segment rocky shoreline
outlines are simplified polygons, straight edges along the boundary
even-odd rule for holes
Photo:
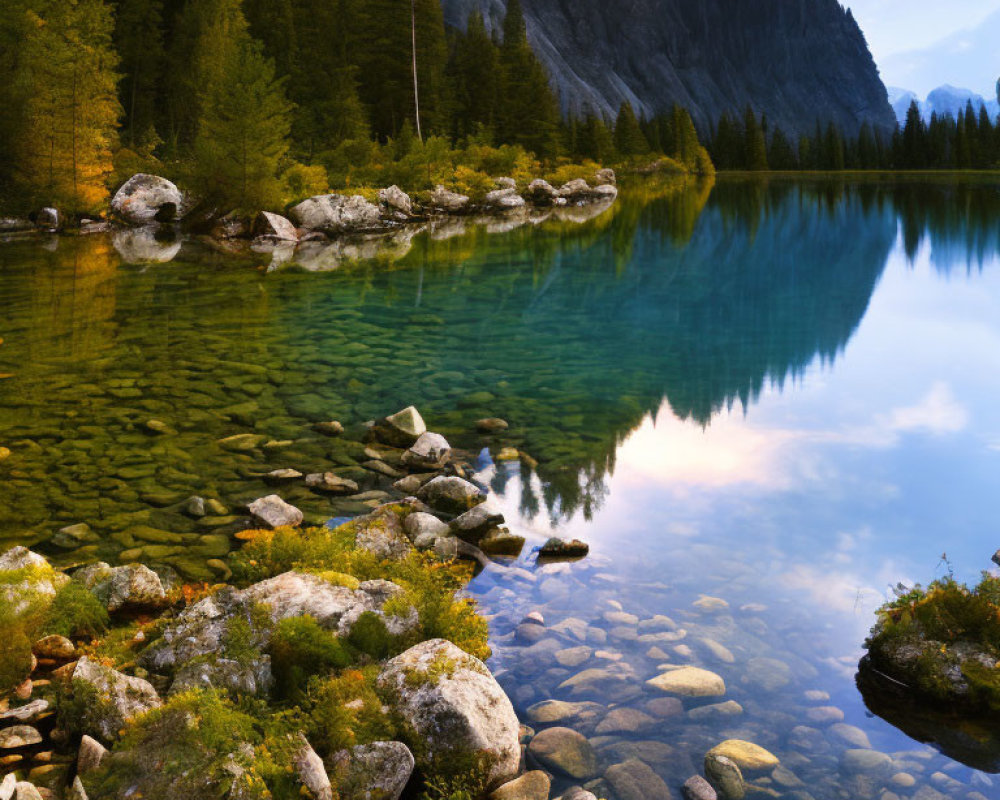
[[[500,224],[520,219],[537,221],[560,209],[572,219],[572,210],[590,207],[607,208],[618,196],[616,175],[612,169],[600,169],[591,180],[575,179],[557,187],[540,178],[521,186],[511,177],[496,178],[495,188],[476,199],[439,185],[429,192],[409,194],[396,185],[380,189],[374,203],[361,195],[329,194],[313,196],[291,206],[284,215],[264,210],[254,215],[226,211],[200,203],[166,178],[142,173],[134,175],[118,189],[112,200],[108,219],[88,215],[69,220],[57,208],[45,207],[27,218],[0,218],[0,239],[13,240],[45,233],[71,233],[83,235],[108,232],[123,233],[136,240],[127,249],[150,248],[157,238],[177,233],[201,235],[215,242],[248,242],[256,252],[279,251],[280,260],[288,260],[297,246],[327,245],[334,242],[387,238],[450,219],[491,219]]]
[[[144,749],[195,709],[257,701],[258,713],[303,715],[321,684],[352,669],[364,674],[352,697],[338,694],[343,714],[340,744],[373,737],[359,733],[368,726],[396,730],[401,740],[363,741],[346,748],[310,743],[303,730],[283,727],[265,743],[229,742],[235,752],[212,752],[226,767],[191,796],[266,797],[258,776],[261,747],[270,748],[312,798],[362,798],[376,786],[385,798],[399,798],[407,786],[468,785],[497,798],[548,797],[548,777],[525,769],[520,741],[524,737],[509,699],[479,657],[487,656],[485,623],[459,594],[469,572],[457,566],[459,557],[486,564],[488,553],[518,555],[525,540],[510,534],[463,462],[455,458],[445,438],[428,430],[416,409],[409,408],[365,427],[371,445],[397,452],[393,499],[336,528],[303,529],[304,514],[275,493],[251,502],[237,538],[245,543],[224,565],[235,583],[194,586],[163,565],[153,570],[123,553],[121,567],[98,561],[67,572],[54,569],[43,556],[18,546],[0,555],[0,604],[4,629],[22,649],[12,646],[3,659],[2,677],[14,687],[0,702],[0,798],[127,797],[139,785],[150,798],[162,779],[162,764]],[[356,493],[357,484],[332,472],[304,475],[285,468],[267,477],[278,486],[299,482],[320,494]],[[583,556],[585,545],[552,540],[545,545],[547,557]],[[504,420],[485,419],[476,424],[480,431],[504,431]],[[171,790],[194,792],[192,781],[181,775]],[[342,436],[342,425],[324,422],[325,435]],[[449,631],[458,644],[432,634]],[[377,697],[376,711],[364,706]],[[70,539],[81,530],[62,530]]]

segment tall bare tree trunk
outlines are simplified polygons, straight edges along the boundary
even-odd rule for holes
[[[421,127],[417,62],[416,16],[415,5],[416,0],[411,0],[411,22],[412,44],[412,55],[413,71],[416,129],[418,139],[423,142]]]

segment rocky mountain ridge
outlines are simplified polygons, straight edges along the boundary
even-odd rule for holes
[[[816,123],[832,122],[852,133],[865,122],[890,131],[896,122],[875,64],[855,18],[835,0],[762,0],[751,4],[728,0],[634,0],[626,4],[592,0],[522,0],[531,42],[554,79],[564,110],[575,114],[593,110],[614,116],[623,100],[629,100],[640,114],[651,115],[677,102],[689,110],[700,129],[708,129],[724,111],[742,113],[748,103],[791,134],[813,133]],[[498,29],[506,10],[506,0],[443,0],[447,23],[464,28],[471,13],[480,10],[491,29]]]

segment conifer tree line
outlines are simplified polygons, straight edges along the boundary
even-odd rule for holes
[[[884,135],[865,122],[853,139],[832,124],[816,127],[812,135],[800,137],[797,141],[749,107],[739,119],[725,113],[721,116],[709,139],[708,149],[717,168],[721,170],[810,170],[831,171],[854,170],[959,170],[1000,168],[1000,118],[992,119],[982,105],[977,113],[970,102],[958,116],[933,114],[928,122],[924,121],[915,102],[910,105],[905,122],[890,135]]]
[[[400,159],[423,147],[436,152],[473,143],[482,147],[514,146],[550,165],[558,159],[591,159],[606,164],[628,157],[667,154],[693,168],[709,163],[688,115],[678,108],[653,120],[639,120],[627,103],[614,121],[595,116],[565,120],[546,71],[530,47],[520,0],[509,0],[501,29],[490,31],[479,14],[472,14],[464,31],[446,28],[439,0],[302,0],[8,0],[0,22],[0,66],[10,79],[0,90],[0,200],[6,208],[56,204],[65,210],[98,211],[115,185],[136,171],[155,171],[183,183],[202,196],[246,208],[274,207],[302,192],[325,190],[338,165],[388,157]],[[417,140],[413,64],[415,39],[420,131],[425,141]]]

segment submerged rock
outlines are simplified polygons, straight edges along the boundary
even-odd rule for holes
[[[391,705],[418,738],[420,746],[415,753],[419,767],[426,767],[440,759],[471,757],[481,754],[489,759],[489,785],[497,787],[517,776],[520,759],[519,722],[510,701],[484,664],[447,641],[438,639],[421,643],[386,663],[378,675],[378,685],[387,695]]]
[[[708,781],[716,791],[720,800],[742,800],[746,795],[746,786],[741,772],[737,764],[726,756],[709,753],[705,758],[704,769]]]
[[[665,782],[644,762],[634,758],[608,768],[604,776],[606,781],[610,784],[619,800],[672,800],[671,792]]]
[[[708,697],[725,695],[726,689],[724,680],[718,674],[699,668],[687,666],[665,672],[647,681],[647,685],[667,693],[690,697]]]
[[[183,197],[177,186],[162,177],[141,173],[133,176],[117,191],[111,203],[111,209],[114,215],[130,225],[142,226],[158,221],[171,221],[178,216],[183,203]]]
[[[565,727],[555,727],[545,729],[533,738],[528,746],[528,754],[545,768],[581,781],[589,780],[598,774],[597,756],[587,739],[576,731]]]
[[[708,755],[723,756],[729,758],[743,770],[760,771],[773,769],[780,765],[779,759],[767,750],[753,743],[736,739],[729,739],[717,745],[710,750]]]
[[[533,770],[500,787],[490,794],[487,800],[548,800],[551,784],[551,780],[545,772],[538,770]]]
[[[506,420],[499,418],[486,418],[476,421],[476,428],[478,432],[486,434],[494,434],[501,433],[509,429],[509,424]]]

